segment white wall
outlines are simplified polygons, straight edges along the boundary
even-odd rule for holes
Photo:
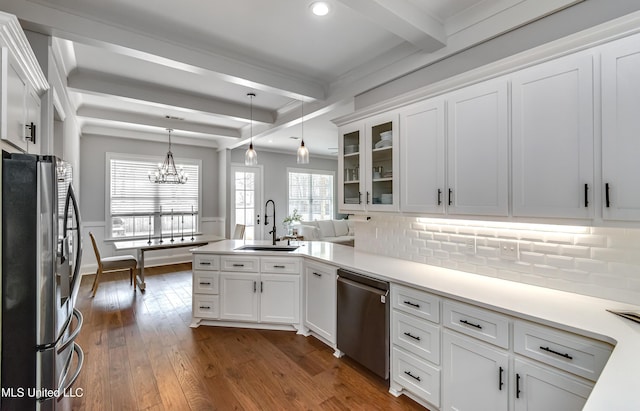
[[[278,153],[266,151],[260,151],[259,146],[255,149],[258,153],[258,164],[263,165],[264,172],[263,179],[264,183],[263,204],[270,199],[274,200],[276,207],[276,220],[278,235],[282,234],[282,220],[288,215],[287,204],[287,186],[288,182],[287,173],[287,168],[293,168],[334,171],[335,172],[334,189],[335,206],[334,217],[337,211],[337,159],[310,157],[310,164],[302,165],[297,164],[296,153]],[[231,163],[244,164],[244,154],[247,147],[240,147],[231,152]],[[229,220],[230,209],[226,216]]]
[[[82,162],[80,166],[81,186],[79,202],[83,221],[83,248],[82,273],[94,272],[96,268],[95,256],[88,235],[89,230],[95,235],[102,256],[115,255],[112,243],[104,241],[105,235],[106,153],[110,152],[158,156],[158,161],[162,161],[166,154],[168,147],[165,136],[158,136],[160,143],[103,136],[85,135],[80,140],[80,151]],[[181,158],[197,159],[202,161],[202,208],[201,213],[202,223],[201,232],[210,234],[224,235],[224,217],[218,214],[218,194],[220,190],[218,178],[218,155],[215,149],[209,148],[172,144],[172,150],[177,161]],[[152,252],[145,256],[145,266],[187,261],[191,261],[187,248],[173,250]]]

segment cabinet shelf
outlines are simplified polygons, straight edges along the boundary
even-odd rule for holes
[[[385,178],[377,178],[372,180],[372,182],[376,183],[377,182],[389,182],[393,181],[393,177],[387,177]],[[345,183],[347,183],[346,181]]]
[[[346,158],[354,158],[358,157],[360,153],[358,152],[353,152],[355,153],[344,154],[343,157]]]
[[[344,184],[359,184],[360,182],[360,180],[351,180],[347,181],[344,181]]]

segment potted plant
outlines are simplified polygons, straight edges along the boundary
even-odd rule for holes
[[[302,216],[299,214],[297,209],[294,209],[291,215],[289,215],[283,220],[283,224],[285,229],[285,232],[289,235],[291,235],[291,227],[294,223],[298,223],[302,221]]]

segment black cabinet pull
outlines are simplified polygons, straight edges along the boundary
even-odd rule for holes
[[[516,398],[520,398],[520,392],[521,394],[520,385],[520,380],[521,378],[519,374],[516,374]]]
[[[315,272],[313,272],[314,275],[318,277],[322,277],[322,274]]]
[[[605,204],[608,209],[610,206],[610,190],[609,183],[606,183],[605,186]]]
[[[421,381],[421,378],[419,376],[415,376],[409,371],[404,371],[405,374],[414,379],[418,381]]]
[[[413,339],[417,341],[419,341],[422,339],[418,336],[415,336],[413,335],[409,332],[404,332],[404,335]]]
[[[34,144],[36,143],[36,125],[32,122],[29,123],[31,124],[25,125],[25,128],[29,130],[29,135],[25,136],[25,140],[29,141]]]
[[[540,350],[542,350],[570,360],[574,359],[573,358],[572,356],[566,353],[561,353],[550,348],[551,347],[547,347],[539,346]]]
[[[203,285],[211,285],[211,282],[201,282],[198,284]]]
[[[257,290],[257,284],[255,280],[253,283],[253,292],[255,293]]]
[[[211,262],[201,262],[198,264],[203,265],[211,265]]]
[[[281,269],[287,268],[283,265],[275,265],[272,267],[277,268],[283,268]]]
[[[357,194],[359,195],[358,200],[358,204],[362,204],[362,193],[360,192]]]
[[[263,283],[261,280],[260,285],[260,291],[262,294],[263,290]]]
[[[212,307],[208,306],[201,306],[198,308],[203,309],[209,309]]]
[[[448,191],[448,205],[451,206],[452,204],[452,189],[449,188]]]
[[[404,304],[417,308],[420,308],[420,305],[415,303],[413,303],[410,301],[404,301]]]
[[[370,199],[370,194],[367,190],[366,195],[366,204],[369,204],[370,202],[369,197]]]
[[[478,329],[482,329],[482,326],[478,324],[472,323],[466,320],[460,320],[459,319],[460,323],[462,323],[469,326],[474,327]]]
[[[585,207],[588,207],[589,202],[588,199],[588,184],[584,184],[584,201]]]
[[[441,189],[437,189],[437,204],[438,206],[442,204],[442,191]]]
[[[503,379],[503,375],[504,371],[503,367],[499,367],[499,390],[501,391],[503,387],[504,384]]]
[[[236,267],[244,267],[244,264],[234,264],[231,266]]]

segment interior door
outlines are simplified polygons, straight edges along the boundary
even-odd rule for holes
[[[252,166],[236,165],[231,167],[233,185],[232,196],[231,228],[233,229],[236,224],[245,224],[245,230],[244,239],[250,240],[263,238],[263,222],[264,214],[262,208],[262,166]]]

